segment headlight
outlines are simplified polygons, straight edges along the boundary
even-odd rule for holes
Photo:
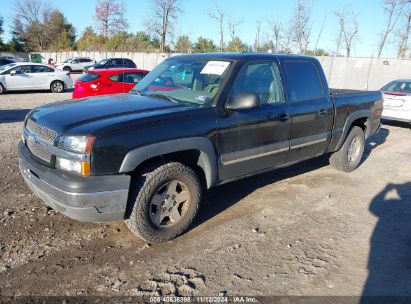
[[[76,153],[86,155],[84,161],[77,160],[70,157],[56,157],[56,161],[55,168],[66,171],[73,172],[80,174],[84,176],[89,176],[91,170],[90,157],[93,141],[94,143],[95,137],[93,136],[62,136],[59,140],[58,147],[67,151]]]
[[[87,69],[89,70],[94,70],[96,68],[92,66]]]
[[[91,151],[86,151],[87,149],[88,144],[90,145],[90,149],[88,150],[91,150],[91,146],[92,142],[90,139],[94,139],[94,137],[82,136],[64,136],[60,138],[58,146],[63,149],[66,150],[73,152],[82,153],[88,153]]]

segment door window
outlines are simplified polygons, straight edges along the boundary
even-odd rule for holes
[[[23,65],[25,66],[19,66],[11,70],[10,72],[14,70],[18,74],[31,73],[31,66],[27,65]]]
[[[51,68],[47,66],[42,66],[38,65],[40,66],[35,65],[37,66],[32,66],[31,71],[31,73],[47,73],[54,72],[54,69]]]
[[[284,102],[284,97],[280,74],[277,65],[271,61],[269,62],[254,62],[246,64],[241,70],[233,86],[231,95],[235,96],[242,93],[253,93],[257,94],[262,104],[271,104]]]
[[[285,64],[287,72],[288,80],[288,86],[290,90],[290,100],[296,102],[318,99],[324,96],[324,92],[322,84],[317,69],[313,63],[306,61],[286,61]]]

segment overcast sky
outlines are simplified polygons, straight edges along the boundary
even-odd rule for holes
[[[382,4],[383,0],[364,0],[360,1],[338,0],[313,0],[313,41],[309,48],[313,48],[319,31],[326,16],[326,21],[324,30],[319,43],[319,47],[331,52],[335,49],[335,41],[338,34],[338,26],[333,12],[349,6],[358,14],[359,26],[360,30],[357,43],[353,52],[353,56],[366,57],[375,55],[379,36],[385,22]],[[268,18],[276,18],[285,24],[289,22],[292,15],[295,1],[273,0],[219,0],[220,6],[235,20],[245,20],[237,29],[238,36],[247,43],[252,44],[256,34],[256,20],[264,21]],[[213,39],[217,46],[219,39],[219,29],[217,23],[208,17],[207,11],[214,8],[214,0],[181,0],[183,12],[179,18],[175,31],[176,36],[184,34],[189,36],[194,40],[199,36]],[[96,1],[92,0],[47,0],[54,6],[60,9],[76,29],[77,37],[81,34],[85,27],[94,24],[93,18]],[[134,32],[146,30],[144,24],[150,12],[151,0],[129,0],[125,1],[130,32]],[[8,40],[10,36],[8,26],[12,20],[14,0],[2,0],[0,13],[5,19],[5,31],[4,40]],[[383,55],[387,57],[395,56],[395,44],[391,42],[387,47]],[[263,39],[264,33],[269,31],[265,22],[262,22],[261,31]],[[227,28],[226,41],[230,38]]]

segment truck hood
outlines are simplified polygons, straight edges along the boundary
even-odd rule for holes
[[[171,113],[183,111],[192,108],[187,106],[156,98],[131,94],[119,94],[65,101],[44,105],[34,109],[29,115],[33,120],[40,124],[56,131],[60,134],[72,133],[73,134],[93,134],[99,130],[112,127],[118,124],[124,125],[125,122],[131,121],[148,119],[160,115],[166,115]]]

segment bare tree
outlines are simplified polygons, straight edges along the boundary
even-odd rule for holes
[[[217,1],[216,0],[214,10],[210,11],[208,14],[209,17],[217,21],[219,26],[220,36],[220,43],[219,50],[221,53],[224,49],[224,23],[226,15],[226,13],[219,5]]]
[[[180,6],[180,0],[152,0],[153,14],[148,24],[149,29],[157,34],[160,38],[160,51],[164,52],[166,48],[166,44],[167,38],[173,32],[174,28],[174,23],[177,19],[182,10]]]
[[[398,34],[400,41],[397,56],[399,58],[405,58],[409,49],[409,36],[411,29],[411,10],[410,5],[411,1],[407,0],[409,1],[406,1],[406,6],[404,9],[403,16],[405,20],[398,33]]]
[[[314,51],[315,56],[318,48],[318,46],[319,42],[324,28],[326,21],[327,17],[324,17],[324,18],[321,29],[320,30],[315,44]]]
[[[17,37],[17,38],[28,42],[30,48],[41,50],[43,50],[45,46],[46,42],[46,38],[43,33],[44,29],[42,23],[42,18],[51,11],[51,7],[45,4],[40,0],[16,0],[14,3],[14,15],[12,29],[13,36]]]
[[[126,8],[124,3],[117,0],[98,0],[96,5],[95,12],[95,16],[94,16],[97,28],[102,35],[106,38],[111,36],[119,32],[124,31],[127,27],[127,21],[125,17]]]
[[[307,49],[310,42],[312,25],[311,19],[312,9],[313,4],[311,0],[297,0],[297,2],[294,10],[294,14],[293,21],[290,23],[294,24],[293,35],[293,40],[299,53],[304,53]]]
[[[381,56],[388,37],[394,29],[397,23],[400,16],[401,16],[407,2],[403,0],[384,0],[384,12],[387,17],[387,22],[383,31],[379,42],[377,54],[378,58],[382,57]]]
[[[339,27],[345,47],[347,57],[350,57],[354,44],[357,34],[358,36],[359,28],[357,18],[358,15],[351,11],[349,13],[347,9],[343,9],[343,10],[335,12],[338,21]]]
[[[232,41],[233,40],[237,37],[236,32],[237,27],[243,23],[244,21],[244,19],[238,20],[237,21],[229,17],[228,20],[228,24],[230,33],[230,37]]]
[[[267,20],[267,22],[271,32],[271,38],[273,42],[274,50],[272,50],[276,53],[279,52],[284,49],[283,42],[282,44],[283,35],[282,37],[283,28],[282,23],[277,20],[273,18]]]
[[[261,21],[257,20],[256,25],[256,34],[254,48],[256,52],[258,52],[260,48],[260,37],[261,25]]]

